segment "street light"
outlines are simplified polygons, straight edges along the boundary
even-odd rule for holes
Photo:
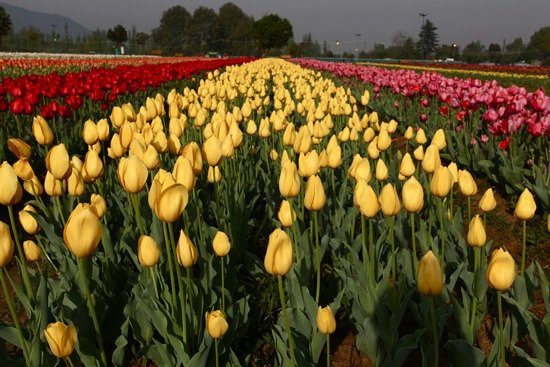
[[[356,39],[357,37],[357,41],[356,54],[357,54],[356,58],[359,59],[359,40],[360,42],[359,38],[361,35],[361,33],[355,33]]]

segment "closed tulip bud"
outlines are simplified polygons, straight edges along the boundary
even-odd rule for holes
[[[265,118],[260,120],[260,123],[258,131],[258,135],[262,138],[266,138],[270,136],[271,134],[270,127],[270,123],[268,118]]]
[[[97,152],[93,150],[89,150],[86,154],[83,167],[86,171],[87,175],[94,181],[104,175],[103,163]]]
[[[402,176],[408,177],[414,174],[415,170],[415,166],[413,161],[412,158],[409,153],[406,153],[403,157],[400,163],[399,172]]]
[[[384,151],[388,149],[391,144],[391,139],[387,130],[385,129],[378,134],[377,147],[380,151]]]
[[[208,311],[205,316],[205,320],[206,328],[207,332],[212,338],[217,339],[221,338],[228,330],[228,324],[224,316],[223,312],[219,310],[216,310],[210,313]]]
[[[150,144],[154,146],[158,153],[163,153],[169,149],[169,142],[164,131],[160,130],[160,131],[156,132],[154,136],[153,140]],[[178,147],[174,146],[171,148],[174,149]],[[172,142],[173,145],[175,145],[175,142]]]
[[[68,326],[60,322],[48,324],[44,332],[44,333],[52,354],[59,358],[65,358],[71,355],[75,347],[77,339],[77,332],[73,325]]]
[[[121,143],[120,142],[120,136],[116,133],[112,136],[111,140],[110,145],[108,149],[109,156],[114,159],[122,157],[126,153],[126,149],[122,147]]]
[[[245,130],[248,135],[253,135],[255,134],[257,130],[257,126],[254,120],[250,120],[247,122],[246,129],[247,130]]]
[[[99,141],[99,135],[97,126],[92,120],[88,120],[84,123],[82,131],[82,137],[86,144],[91,145],[93,145]]]
[[[10,229],[8,225],[1,221],[0,222],[0,269],[6,265],[10,262],[13,255],[14,249],[14,244],[10,233]]]
[[[96,125],[98,134],[98,139],[101,141],[105,141],[109,138],[110,128],[107,119],[102,119],[98,121]]]
[[[22,189],[15,171],[13,167],[5,160],[0,166],[0,204],[10,206],[17,204],[21,200],[22,196]]]
[[[422,161],[424,157],[424,151],[423,146],[419,146],[413,151],[413,155],[416,160],[418,161]]]
[[[197,143],[193,141],[185,145],[181,151],[181,155],[187,158],[192,164],[194,176],[199,176],[202,171],[203,163],[201,151],[200,147]]]
[[[176,182],[183,185],[189,191],[193,190],[196,182],[196,178],[193,171],[193,167],[191,161],[187,157],[183,156],[179,156],[175,162],[172,174]]]
[[[168,187],[163,188],[156,200],[155,207],[155,213],[161,221],[170,223],[174,222],[180,218],[188,202],[188,193],[186,189],[183,185],[176,183]]]
[[[77,257],[81,258],[89,256],[95,252],[99,244],[101,237],[101,225],[99,219],[93,212],[88,204],[81,204],[83,203],[77,205],[69,217],[64,227],[63,236],[65,244],[70,251]]]
[[[387,216],[393,216],[399,213],[401,207],[400,203],[399,198],[396,191],[394,186],[390,183],[387,183],[382,189],[380,193],[379,198],[380,207],[383,213]]]
[[[203,155],[205,159],[210,166],[217,166],[222,158],[222,147],[220,142],[216,136],[212,135],[207,139],[203,145]]]
[[[325,193],[321,179],[316,175],[314,175],[309,177],[306,183],[304,201],[304,206],[309,210],[316,211],[322,209],[326,203],[326,197]]]
[[[30,262],[35,262],[39,260],[41,255],[41,251],[40,247],[33,241],[31,240],[27,240],[23,242],[23,248],[26,259]]]
[[[149,145],[143,155],[143,161],[145,164],[148,170],[154,170],[158,168],[160,164],[158,152],[156,150],[152,145]]]
[[[421,128],[419,128],[416,134],[416,138],[415,140],[417,144],[422,145],[426,143],[427,141],[427,139],[424,130]]]
[[[13,164],[13,168],[16,174],[20,179],[25,180],[30,180],[34,175],[34,171],[27,159],[23,158],[22,158]]]
[[[67,189],[68,193],[72,196],[77,197],[83,194],[85,189],[85,184],[84,175],[87,175],[82,167],[82,171],[78,170],[74,165],[72,168],[72,173],[69,177],[67,181]],[[53,184],[54,185],[52,191],[56,194],[48,194],[51,196],[59,196],[63,194],[63,188],[62,182],[54,179]],[[46,179],[48,179],[48,175],[47,173]],[[49,192],[48,188],[46,191]],[[90,179],[92,182],[94,181]]]
[[[517,202],[515,207],[514,214],[518,219],[524,220],[528,220],[533,218],[537,207],[532,194],[528,189],[524,189]]]
[[[22,227],[28,234],[33,235],[40,231],[40,227],[38,223],[34,217],[31,213],[36,213],[35,208],[28,204],[19,212],[19,220]]]
[[[451,173],[453,177],[453,184],[456,183],[458,183],[459,179],[459,173],[458,168],[455,162],[451,162],[447,167]]]
[[[500,248],[493,251],[492,255],[487,267],[486,278],[487,283],[490,287],[502,292],[506,291],[513,285],[516,275],[516,265],[514,260],[510,253]]]
[[[293,252],[291,239],[282,229],[277,228],[269,236],[268,244],[264,261],[264,265],[267,272],[272,275],[278,275],[282,276],[287,274],[291,270],[293,259]]]
[[[458,185],[461,192],[464,196],[469,197],[474,196],[477,192],[477,186],[472,176],[468,171],[464,170],[458,170]]]
[[[126,120],[126,117],[124,112],[120,106],[114,106],[110,118],[112,125],[116,128],[120,128]]]
[[[176,250],[177,254],[178,261],[180,265],[186,268],[190,268],[197,262],[198,256],[197,251],[194,244],[182,230],[180,230],[180,235],[178,241]]]
[[[296,214],[289,201],[287,200],[283,200],[281,204],[280,208],[278,212],[278,217],[279,221],[283,227],[291,227],[294,223],[296,219]]]
[[[397,129],[398,124],[397,123],[393,118],[388,124],[388,132],[391,134],[393,134]]]
[[[370,162],[368,158],[362,158],[357,164],[355,170],[354,176],[357,181],[362,180],[369,182],[371,178],[371,175]]]
[[[377,144],[378,138],[376,137],[368,144],[367,151],[368,154],[371,159],[378,159],[380,155],[380,151],[378,148]]]
[[[359,208],[361,214],[367,218],[372,218],[376,216],[380,209],[380,205],[376,194],[373,188],[365,181],[361,179],[357,181],[357,183],[354,189],[354,205]]]
[[[93,213],[100,219],[104,216],[107,210],[107,205],[105,200],[101,195],[93,193],[91,196],[90,201],[90,208]]]
[[[440,295],[443,289],[444,283],[444,274],[438,261],[430,249],[424,256],[423,256],[418,265],[417,276],[417,287],[420,293],[426,296],[431,296],[435,297]]]
[[[143,161],[136,156],[133,155],[128,158],[122,158],[119,162],[118,169],[117,171],[119,180],[125,191],[132,193],[139,193],[143,188],[147,180],[148,172],[147,167]]]
[[[338,133],[338,139],[342,142],[346,142],[349,140],[350,136],[350,131],[349,127],[345,127],[343,130]]]
[[[421,165],[423,169],[426,173],[434,173],[439,166],[441,166],[441,162],[438,148],[434,145],[430,145],[426,150]]]
[[[30,157],[31,153],[31,147],[24,141],[20,139],[15,138],[11,138],[7,141],[8,145],[8,149],[19,159],[27,159]]]
[[[72,174],[69,156],[65,146],[66,145],[62,143],[53,147],[48,153],[45,160],[47,170],[49,171],[56,180],[65,180]]]
[[[443,150],[446,146],[446,140],[444,130],[440,128],[440,129],[437,130],[432,139],[431,144],[436,145],[439,151]]]
[[[306,153],[300,153],[299,160],[299,169],[298,171],[301,177],[309,177],[318,174],[320,170],[320,165],[319,158],[318,154],[316,150],[311,151]]]
[[[250,104],[249,105],[248,100],[246,100],[240,109],[242,114],[243,118],[249,118],[252,112],[252,110]]]
[[[312,139],[310,131],[308,127],[303,124],[299,129],[296,135],[295,140],[293,146],[294,151],[298,154],[307,152],[310,150]]]
[[[479,208],[484,212],[489,212],[495,209],[496,205],[497,205],[492,188],[488,188],[490,189],[487,189],[482,197],[479,202]]]
[[[375,176],[378,181],[382,181],[387,179],[389,175],[387,166],[386,165],[382,159],[378,159],[376,165]]]
[[[175,156],[180,154],[181,148],[181,142],[179,138],[175,135],[170,133],[168,139],[167,143],[168,147],[168,151],[173,155]]]
[[[408,126],[406,130],[404,135],[405,139],[410,140],[412,139],[414,135],[414,131],[412,127],[410,126]]]
[[[210,183],[217,183],[221,181],[222,177],[221,172],[219,168],[219,166],[209,166],[207,176],[207,181]]]
[[[359,137],[358,131],[354,128],[353,127],[350,131],[349,141],[358,141]]]
[[[475,215],[470,222],[467,237],[468,244],[473,247],[482,247],[486,242],[486,236],[485,227],[483,222],[479,215]]]
[[[293,146],[296,136],[295,126],[293,123],[289,123],[285,129],[283,136],[283,144],[286,146]]]
[[[217,231],[212,243],[213,249],[215,254],[220,257],[226,256],[229,253],[231,246],[229,239],[226,233],[225,233],[221,231]]]
[[[30,179],[23,182],[23,186],[24,190],[28,192],[30,194],[35,196],[39,196],[43,194],[44,190],[43,186],[36,176],[32,175],[34,176]]]
[[[64,185],[62,185],[62,181],[56,180],[50,172],[48,171],[45,178],[44,187],[47,195],[51,197],[55,197],[60,196],[64,194]],[[68,186],[72,187],[70,178],[69,176]],[[74,192],[76,194],[76,188]],[[75,188],[77,185],[75,183]],[[83,185],[83,180],[82,183]]]
[[[423,208],[424,202],[424,193],[422,185],[418,182],[414,176],[411,176],[404,184],[402,190],[402,196],[403,206],[407,212],[412,213],[418,213]]]
[[[327,166],[334,169],[338,167],[342,164],[342,151],[341,147],[337,144],[335,146],[329,149],[327,149]]]
[[[453,178],[451,173],[447,167],[443,166],[439,166],[434,173],[430,185],[430,192],[435,196],[442,198],[447,196],[451,190],[453,185]]]
[[[160,251],[158,245],[155,240],[151,237],[146,235],[141,235],[138,241],[138,249],[137,247],[138,255],[138,259],[140,263],[143,267],[152,267],[156,265],[160,257]]]
[[[296,196],[300,191],[300,187],[301,181],[295,162],[290,162],[281,166],[281,171],[279,181],[279,190],[282,196],[286,198],[290,198]]]
[[[39,145],[46,146],[52,144],[54,137],[50,127],[46,120],[42,116],[38,115],[33,119],[32,128],[32,132],[35,139]]]
[[[356,178],[356,172],[358,163],[362,160],[362,158],[360,154],[355,154],[349,167],[347,173],[349,177]]]
[[[318,311],[316,318],[316,322],[319,332],[325,334],[329,334],[333,333],[336,329],[336,321],[330,306],[323,307],[319,306]]]
[[[366,129],[363,136],[363,140],[365,143],[369,143],[373,140],[376,135],[375,131],[370,127]]]
[[[362,105],[364,106],[368,105],[370,98],[370,94],[368,90],[365,90],[363,94],[362,93],[361,98],[360,100]]]

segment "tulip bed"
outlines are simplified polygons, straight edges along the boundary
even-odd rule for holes
[[[49,119],[37,115],[27,124],[8,119],[4,131],[9,149],[0,168],[0,203],[9,210],[0,226],[0,279],[10,317],[0,325],[1,365],[51,366],[58,364],[94,366],[116,365],[201,366],[309,366],[330,363],[334,331],[345,328],[355,334],[355,345],[375,365],[544,365],[550,362],[550,296],[547,276],[540,265],[525,256],[525,241],[517,259],[485,233],[485,226],[497,202],[490,188],[476,206],[469,200],[479,193],[474,171],[459,158],[465,148],[463,132],[437,114],[425,121],[407,118],[408,105],[378,85],[371,86],[348,79],[328,78],[320,72],[278,59],[265,59],[213,70],[199,79],[156,84],[140,94],[119,95],[107,110],[98,107],[74,110],[77,121]],[[533,219],[548,218],[548,207],[536,200],[527,180],[513,212],[523,224],[523,235]],[[463,107],[465,120],[485,130],[481,112]],[[490,346],[481,346],[477,336],[481,328],[490,332]],[[522,143],[537,149],[546,134]],[[420,103],[420,89],[408,96],[411,104]],[[498,152],[498,136],[485,142]],[[433,90],[427,105],[439,103]],[[533,309],[542,304],[542,314]]]

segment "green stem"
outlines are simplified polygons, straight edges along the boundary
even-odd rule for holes
[[[466,223],[470,223],[471,219],[471,197],[467,197],[468,218],[468,222]]]
[[[418,265],[417,251],[416,244],[415,223],[414,213],[410,213],[411,237],[412,235],[412,253],[411,255],[413,263],[413,276],[416,276],[416,273]]]
[[[183,282],[179,266],[176,266],[176,275],[178,283],[179,292],[181,307],[182,329],[182,335],[184,346],[185,348],[187,345],[187,331],[186,302],[186,291],[183,286]],[[168,223],[169,228],[169,232],[171,243],[171,247],[172,251],[171,255],[174,256],[175,261],[177,261],[176,245],[172,223]]]
[[[21,327],[19,323],[18,318],[14,304],[11,296],[9,293],[6,282],[4,276],[4,271],[6,271],[3,267],[0,271],[0,280],[4,292],[5,298],[17,331],[18,337],[20,341],[26,363],[27,362],[30,366],[31,362],[29,352],[27,348],[27,343],[23,335]]]
[[[291,366],[296,366],[295,360],[294,347],[293,339],[290,327],[290,324],[286,306],[285,293],[282,276],[278,275],[278,282],[279,292],[282,308],[285,324],[286,329],[288,336],[289,347],[290,349]]]
[[[525,263],[526,247],[526,220],[523,220],[523,231],[522,250],[521,265],[520,276],[523,276],[525,267]]]
[[[314,210],[313,216],[315,235],[315,240],[316,262],[317,267],[316,290],[316,297],[315,299],[317,304],[319,304],[320,291],[321,275],[321,260],[319,240],[318,227],[318,212]]]
[[[68,357],[64,358],[64,361],[66,365],[70,367],[74,367],[74,363],[73,365],[71,358],[70,360],[70,356],[66,356]]]
[[[371,279],[374,285],[376,283],[376,279],[375,275],[376,273],[375,266],[376,268],[375,257],[375,246],[374,242],[373,223],[373,219],[369,218],[369,250],[371,269]]]
[[[441,247],[441,252],[440,254],[442,267],[444,265],[445,259],[445,230],[443,220],[443,208],[444,204],[443,203],[443,199],[440,199],[439,203],[439,217],[440,227]]]
[[[59,269],[57,267],[53,262],[49,256],[39,236],[35,236],[36,239],[41,250],[41,253],[45,255],[44,256],[48,262],[54,269],[56,273],[59,273]]]
[[[129,193],[130,201],[133,207],[134,207],[136,218],[136,222],[140,231],[140,235],[144,235],[145,233],[144,227],[141,216],[139,203],[139,199],[137,194]]]
[[[362,240],[362,249],[363,263],[366,271],[368,272],[368,259],[367,261],[369,254],[367,253],[366,246],[367,239],[366,226],[366,222],[365,218],[362,214],[361,216],[361,220]]]
[[[471,325],[472,333],[475,332],[476,317],[477,309],[477,298],[475,290],[475,284],[474,286],[474,291],[472,303],[471,314],[471,322],[470,320]],[[480,252],[480,248],[476,247],[474,249],[474,278],[477,274],[477,272],[479,268],[479,260],[481,256]]]
[[[171,249],[169,235],[168,237],[167,224],[164,222],[162,222],[163,227],[163,231],[165,240],[166,254],[168,262],[170,277],[170,288],[172,308],[173,313],[176,308],[177,303],[176,300],[175,280],[174,271],[174,266],[172,263],[172,253]]]
[[[502,308],[501,291],[497,291],[498,316],[499,328],[499,357],[500,363],[503,367],[506,365],[505,360],[505,355],[503,333],[503,321]]]
[[[438,367],[439,365],[439,341],[436,322],[435,316],[435,312],[434,301],[433,297],[429,297],[430,309],[430,313],[432,326],[432,330],[434,342],[434,367]]]
[[[222,297],[221,304],[221,311],[225,313],[225,280],[224,261],[225,257],[220,257],[221,269],[221,293]]]
[[[389,222],[390,232],[391,249],[391,253],[392,271],[393,279],[395,280],[397,276],[396,271],[396,267],[395,246],[395,242],[394,229],[395,219],[393,215],[388,218]]]
[[[187,267],[187,296],[190,308],[190,314],[193,318],[192,322],[192,326],[196,331],[195,326],[195,319],[194,315],[195,315],[194,309],[193,298],[193,285],[191,275],[191,269]]]
[[[77,257],[77,260],[80,274],[82,276],[85,294],[90,315],[92,319],[97,339],[102,362],[103,362],[104,366],[107,366],[107,361],[101,332],[95,309],[95,299],[93,295],[90,291],[89,281],[86,272],[85,274],[84,258]]]
[[[8,206],[8,210],[10,219],[10,222],[19,257],[21,261],[20,260],[21,268],[21,272],[27,296],[28,296],[31,301],[35,299],[31,281],[29,277],[28,270],[26,262],[26,257],[24,256],[24,252],[19,239],[18,233],[12,206]]]
[[[326,334],[327,343],[326,354],[327,363],[327,367],[330,367],[330,334]]]
[[[216,367],[219,367],[219,362],[218,345],[218,339],[215,339],[215,357]]]
[[[149,270],[150,277],[154,287],[155,295],[157,300],[159,299],[159,295],[157,285],[156,279],[153,267],[150,267]]]
[[[64,227],[65,225],[66,221],[63,214],[62,209],[61,202],[59,196],[55,196],[55,198],[54,198],[57,209],[63,224]]]

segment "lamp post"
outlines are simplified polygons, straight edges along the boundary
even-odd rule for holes
[[[359,59],[359,44],[360,40],[359,38],[361,35],[361,33],[355,33],[355,36],[357,40],[356,53],[356,58]]]

